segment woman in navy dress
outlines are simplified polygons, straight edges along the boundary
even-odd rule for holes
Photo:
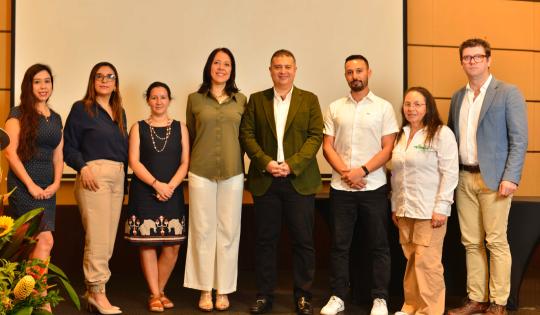
[[[175,305],[166,297],[164,290],[176,262],[180,245],[185,240],[185,209],[182,183],[187,173],[189,162],[189,137],[185,124],[169,118],[168,109],[171,98],[170,89],[165,83],[153,82],[146,91],[146,100],[150,109],[150,117],[146,120],[141,120],[132,126],[129,137],[129,164],[135,175],[130,185],[129,202],[129,213],[125,228],[125,238],[133,244],[140,245],[139,250],[141,265],[151,294],[148,303],[149,311],[161,312],[166,308],[171,308]],[[156,252],[159,246],[162,253]]]
[[[60,116],[48,107],[48,102],[53,90],[53,77],[49,67],[41,64],[35,64],[26,71],[21,86],[20,105],[12,108],[5,125],[5,129],[11,141],[5,151],[5,155],[10,167],[7,180],[8,190],[17,187],[9,199],[10,206],[9,214],[18,217],[33,209],[44,208],[36,244],[29,257],[42,260],[47,264],[53,245],[53,237],[52,232],[55,228],[56,193],[60,186],[63,168],[63,153],[62,122]],[[46,273],[46,268],[40,269],[38,273]],[[50,311],[49,306],[44,307]]]

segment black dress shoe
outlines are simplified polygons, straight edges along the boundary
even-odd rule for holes
[[[313,309],[311,304],[311,300],[305,297],[301,297],[297,299],[296,306],[296,313],[299,315],[312,315],[313,313]]]
[[[254,304],[250,307],[250,313],[253,314],[263,314],[271,310],[272,308],[272,303],[268,298],[264,297],[258,297]]]

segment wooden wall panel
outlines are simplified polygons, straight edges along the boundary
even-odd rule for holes
[[[532,103],[527,103],[528,127],[528,151],[540,151],[540,132],[537,131],[540,130],[540,102],[536,102]]]
[[[432,43],[434,39],[433,32],[433,0],[407,0],[407,18],[408,42],[420,44],[423,43]]]
[[[458,49],[456,48],[435,48],[433,54],[434,63],[433,74],[433,84],[434,88],[432,92],[436,97],[451,97],[454,92],[463,86],[466,82],[466,78],[460,65]]]
[[[434,41],[433,44],[440,45],[458,45],[465,39],[471,37],[480,37],[485,38],[491,43],[492,47],[522,49],[532,49],[534,39],[533,32],[534,16],[533,3],[522,1],[490,0],[473,1],[465,0],[456,0],[452,1],[433,1]],[[482,9],[471,10],[471,6]]]
[[[437,108],[440,116],[445,125],[446,123],[447,125],[448,120],[450,105],[450,100],[448,99],[436,99]]]
[[[533,29],[534,44],[533,49],[538,50],[540,50],[540,2],[538,2],[534,4],[534,14],[533,18],[534,22]]]
[[[0,0],[0,30],[11,30],[11,0]]]
[[[532,54],[534,55],[533,60],[533,82],[532,84],[533,88],[532,95],[532,99],[535,100],[540,101],[540,52],[539,52]],[[538,32],[540,33],[540,28]]]
[[[10,81],[11,47],[11,33],[0,33],[0,88],[10,88]]]
[[[511,51],[492,51],[491,71],[495,77],[501,80],[518,86],[526,99],[533,99],[534,55],[532,52]]]
[[[521,182],[515,196],[540,196],[540,185],[538,185],[538,180],[540,177],[540,153],[527,153]]]
[[[433,48],[429,47],[419,47],[410,46],[408,49],[408,87],[417,86],[422,86],[433,92]]]
[[[408,74],[409,82],[409,86],[416,85],[422,85],[428,87],[436,97],[449,97],[466,83],[466,77],[459,61],[458,48],[430,47],[426,47],[410,46],[408,50],[409,54],[408,58],[409,64]],[[533,100],[540,100],[536,94],[540,93],[540,53],[534,54],[530,52],[516,51],[492,51],[492,72],[495,77],[506,82],[511,83],[518,86],[526,99]]]

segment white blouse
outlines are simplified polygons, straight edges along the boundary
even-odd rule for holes
[[[432,144],[425,144],[426,130],[422,129],[415,134],[407,148],[407,143],[410,133],[410,127],[405,125],[403,134],[393,150],[392,157],[392,174],[391,178],[392,190],[392,210],[397,216],[421,219],[431,219],[433,212],[449,216],[451,211],[451,206],[453,202],[454,190],[457,186],[459,173],[458,147],[454,134],[447,126],[442,126],[432,140]]]

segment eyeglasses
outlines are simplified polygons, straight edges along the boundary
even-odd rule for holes
[[[462,56],[461,60],[464,62],[468,63],[472,60],[473,60],[477,63],[481,62],[487,57],[486,55],[478,54],[477,55],[471,56],[470,55]]]
[[[112,74],[104,75],[99,73],[95,75],[95,80],[98,81],[107,82],[111,81],[115,81],[116,77],[114,74]]]
[[[405,102],[403,105],[403,107],[412,108],[418,109],[419,108],[426,105],[425,103],[421,103],[413,102],[415,103]]]

